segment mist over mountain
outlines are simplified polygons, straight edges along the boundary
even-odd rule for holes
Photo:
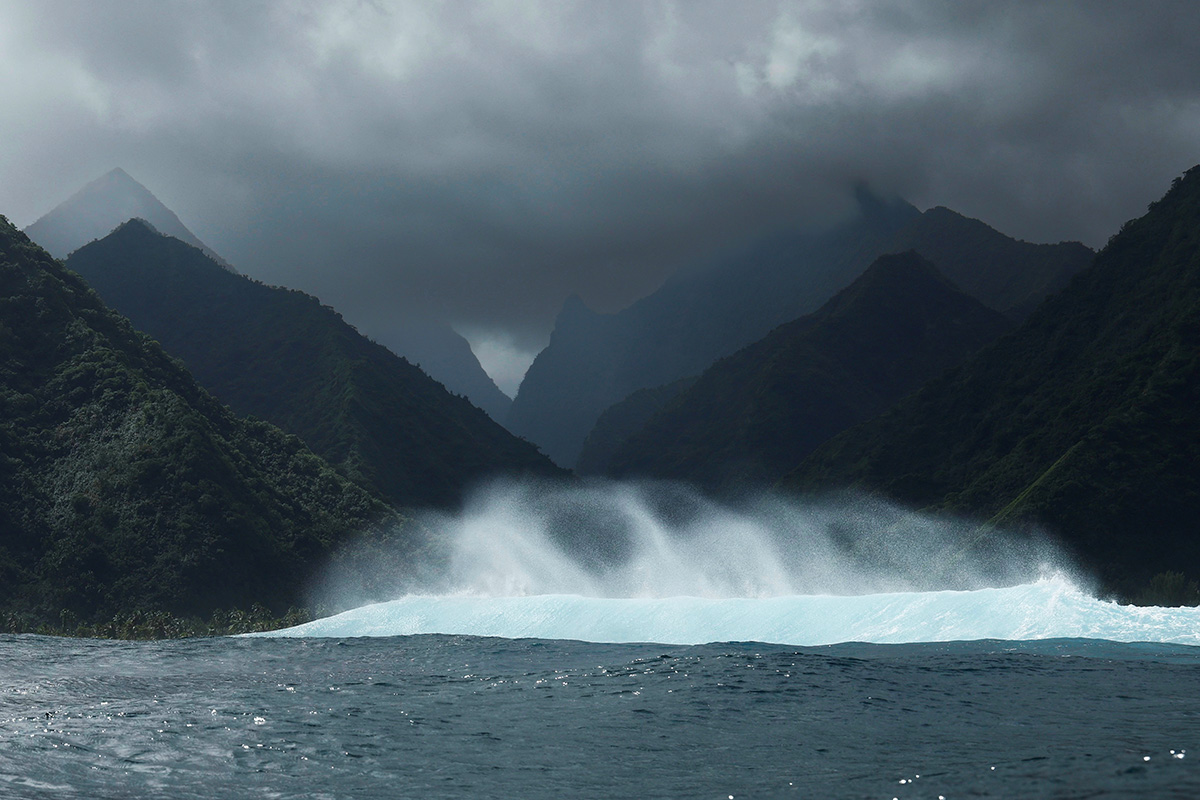
[[[159,345],[102,304],[96,294],[76,275],[0,217],[0,611],[55,622],[63,609],[85,621],[132,610],[206,615],[215,609],[264,603],[278,610],[303,602],[306,581],[340,544],[358,536],[401,536],[401,520],[374,495],[341,476],[297,439],[266,423],[240,419],[200,387]],[[190,246],[178,243],[209,263],[211,270],[231,280],[241,280]]]
[[[1196,531],[1200,500],[1195,468],[1200,464],[1200,198],[1200,167],[1193,167],[1143,217],[1128,222],[1085,270],[1035,311],[1020,328],[904,400],[882,416],[839,435],[817,450],[781,483],[795,491],[825,491],[849,486],[881,493],[906,503],[983,515],[998,523],[1040,523],[1060,535],[1110,586],[1127,591],[1140,587],[1150,575],[1172,569],[1200,575],[1200,539]]]
[[[87,243],[105,236],[119,225],[132,218],[143,218],[162,233],[176,238],[198,248],[224,268],[232,270],[232,266],[201,241],[164,205],[145,187],[120,168],[114,168],[104,175],[89,183],[26,228],[25,233],[55,257],[65,259],[72,252]]]
[[[451,392],[464,395],[475,405],[487,412],[492,419],[501,424],[505,422],[512,400],[502,392],[484,369],[472,350],[469,342],[447,323],[426,322],[396,323],[390,327],[386,341],[381,342],[394,352],[399,354],[441,383]]]
[[[201,384],[237,412],[265,419],[294,434],[357,482],[399,506],[454,504],[475,481],[499,473],[553,475],[560,472],[529,443],[516,438],[466,399],[450,393],[414,365],[361,335],[332,309],[303,292],[268,286],[222,269],[198,249],[157,232],[139,220],[132,220],[98,241],[77,250],[67,261],[105,300],[183,361]]]
[[[900,398],[1012,328],[1004,316],[962,292],[914,251],[878,258],[861,277],[812,314],[776,328],[767,337],[715,363],[617,447],[601,468],[611,477],[645,476],[683,480],[711,489],[757,488],[772,484],[823,441],[838,432],[881,413]]]
[[[577,297],[569,300],[559,316],[549,346],[538,355],[522,383],[508,418],[511,430],[532,440],[560,464],[573,465],[591,428],[605,409],[637,390],[659,386],[700,373],[713,362],[765,336],[772,328],[812,312],[859,276],[881,254],[914,249],[930,258],[957,284],[985,304],[1018,318],[1087,263],[1092,251],[1077,243],[1038,245],[1013,240],[979,222],[938,207],[923,213],[900,199],[883,200],[862,187],[857,192],[858,212],[851,220],[823,233],[780,233],[715,259],[706,269],[682,272],[652,294],[614,315],[592,313]]]
[[[934,264],[940,272],[964,292],[1016,321],[1022,321],[1044,299],[1067,285],[1073,275],[1090,265],[1095,253],[1079,242],[1063,242],[1055,244],[1035,244],[1011,238],[980,221],[939,206],[925,211],[901,232],[888,247],[891,252],[914,250]]]
[[[184,226],[175,213],[162,204],[150,191],[119,167],[88,184],[29,226],[25,232],[54,255],[64,259],[72,252],[87,243],[104,237],[119,225],[133,218],[143,219],[159,232],[195,246],[226,269],[237,271]],[[444,322],[428,320],[423,322],[390,321],[385,346],[416,364],[452,392],[464,395],[502,424],[512,401],[498,389],[479,363],[468,342]]]

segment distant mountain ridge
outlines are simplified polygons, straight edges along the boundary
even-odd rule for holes
[[[638,390],[605,410],[598,419],[585,441],[575,471],[582,475],[606,474],[611,470],[614,457],[624,448],[626,441],[646,427],[648,423],[694,385],[700,376],[692,376],[662,386]]]
[[[268,286],[223,270],[199,250],[135,220],[122,225],[105,238],[77,250],[67,261],[105,300],[183,361],[201,384],[236,411],[267,420],[294,434],[356,481],[398,506],[453,506],[473,483],[496,474],[561,474],[532,444],[519,440],[462,397],[452,395],[420,369],[358,333],[333,310],[303,292]]]
[[[25,233],[61,260],[89,242],[103,238],[129,219],[142,218],[159,232],[197,247],[224,268],[236,272],[234,267],[197,238],[182,222],[145,187],[119,167],[85,186],[27,228]],[[505,420],[511,401],[492,381],[471,351],[469,343],[447,324],[432,321],[419,325],[398,324],[382,344],[419,365],[452,392],[465,395],[500,423]]]
[[[483,368],[472,350],[469,342],[448,324],[428,321],[407,324],[401,322],[390,327],[382,344],[420,368],[452,392],[466,396],[472,403],[485,411],[499,424],[504,424],[512,402],[499,388]]]
[[[883,200],[860,188],[857,216],[827,233],[780,233],[724,256],[706,270],[677,275],[657,291],[615,315],[595,314],[576,297],[568,300],[558,318],[549,345],[534,359],[509,413],[509,429],[537,443],[559,464],[575,465],[585,439],[605,409],[635,392],[698,374],[717,360],[765,336],[773,328],[809,313],[852,282],[880,255],[914,249],[934,262],[947,277],[986,305],[1017,319],[1089,262],[1093,252],[1079,243],[1036,245],[1015,241],[979,222],[940,208],[922,212],[899,199]]]
[[[1012,328],[1007,318],[962,292],[914,251],[880,257],[853,283],[812,314],[780,326],[764,338],[715,363],[615,448],[601,470],[611,477],[644,476],[682,480],[711,489],[757,488],[774,483],[817,446],[838,432],[881,413],[895,401]],[[585,446],[586,461],[595,461]]]
[[[890,252],[916,251],[935,265],[938,271],[966,293],[1017,322],[1027,317],[1042,300],[1066,286],[1074,275],[1090,265],[1095,252],[1078,242],[1066,242],[1055,244],[1036,244],[1010,238],[980,221],[939,206],[928,209],[897,235],[888,248]]]
[[[1156,573],[1177,570],[1200,576],[1200,481],[1200,217],[1200,166],[1189,169],[1143,217],[1126,223],[1086,269],[1040,307],[1018,329],[912,395],[880,417],[843,433],[822,446],[780,483],[793,491],[825,491],[848,487],[878,492],[909,504],[965,512],[1005,525],[1044,523],[1096,570],[1107,586],[1130,594]]]
[[[778,233],[724,256],[706,269],[675,276],[657,291],[614,315],[595,314],[577,298],[569,299],[558,317],[549,344],[535,359],[522,382],[509,415],[509,429],[537,443],[557,464],[574,465],[586,436],[604,410],[639,389],[650,388],[698,374],[712,362],[767,334],[774,326],[808,313],[853,280],[872,260],[865,255],[876,252],[919,212],[903,201],[887,202],[860,192],[858,213],[852,220],[827,233]]]
[[[264,422],[240,419],[200,387],[177,361],[106,306],[80,278],[0,217],[0,612],[35,621],[60,623],[60,611],[84,622],[137,612],[160,611],[206,617],[216,609],[266,604],[278,613],[291,604],[303,604],[306,583],[340,545],[361,537],[404,538],[403,521],[373,494],[348,481],[293,437]]]
[[[225,269],[234,270],[231,265],[200,240],[164,205],[145,187],[120,168],[116,168],[88,184],[25,229],[28,236],[57,258],[64,259],[72,252],[91,241],[103,238],[119,225],[132,218],[144,219],[160,232],[197,247]]]

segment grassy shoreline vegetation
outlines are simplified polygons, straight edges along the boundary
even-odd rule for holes
[[[282,615],[277,615],[264,606],[256,604],[248,609],[216,610],[207,618],[177,616],[162,610],[137,610],[117,613],[110,618],[99,621],[82,621],[71,610],[63,609],[55,621],[12,612],[0,615],[0,634],[32,634],[61,637],[124,640],[158,640],[226,636],[282,629],[305,623],[315,618],[309,610],[292,607]]]

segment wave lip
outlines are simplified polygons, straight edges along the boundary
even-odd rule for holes
[[[696,597],[608,598],[561,594],[513,596],[447,595],[408,595],[397,600],[365,606],[302,625],[258,635],[290,637],[348,637],[440,634],[575,640],[603,643],[651,642],[678,645],[731,641],[752,641],[799,646],[813,646],[846,642],[907,643],[993,639],[1022,640],[1057,638],[1081,638],[1200,645],[1200,609],[1123,606],[1091,597],[1060,576],[1018,586],[961,591],[906,592],[851,596],[811,595],[721,599]]]

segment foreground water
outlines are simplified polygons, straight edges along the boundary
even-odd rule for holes
[[[130,643],[9,636],[0,638],[0,797],[60,798],[623,797],[733,798],[1200,797],[1200,647],[1166,642],[1196,635],[1196,610],[1098,608],[1044,583],[999,594],[955,593],[841,599],[851,613],[807,599],[813,629],[872,610],[881,640],[919,639],[961,628],[964,619],[1011,615],[1015,591],[1026,593],[1025,621],[1040,597],[1047,617],[1079,621],[1157,643],[1122,643],[1089,637],[805,646],[740,642],[697,645],[631,644],[427,634],[360,638],[313,637],[317,627],[291,631],[289,637]],[[572,606],[559,598],[532,603],[540,617],[520,624],[568,627]],[[394,606],[359,612],[358,623],[379,632],[407,617]],[[420,600],[426,619],[462,617],[462,601],[437,611],[428,598]],[[676,639],[704,632],[696,617],[676,615]],[[627,604],[616,618],[636,626],[638,617]],[[1027,636],[1055,635],[1054,626],[1027,629]],[[728,625],[717,605],[709,608],[714,625]]]

